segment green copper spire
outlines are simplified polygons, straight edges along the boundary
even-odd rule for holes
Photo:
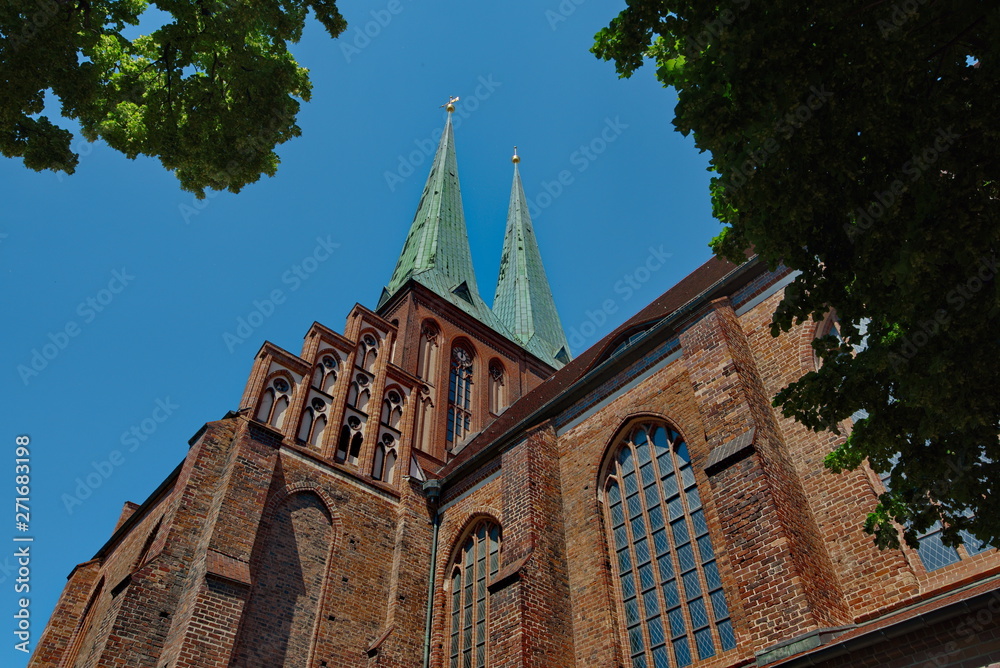
[[[514,175],[506,231],[493,310],[497,317],[524,347],[549,364],[560,367],[569,361],[568,346],[545,273],[531,222],[517,165],[519,161],[515,146]]]
[[[471,255],[462,205],[451,116],[454,98],[448,105],[448,118],[415,216],[391,279],[379,302],[379,307],[411,278],[427,287],[505,336],[509,335],[479,295]]]

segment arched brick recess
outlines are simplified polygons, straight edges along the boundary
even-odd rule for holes
[[[269,519],[269,528],[259,561],[253,565],[253,585],[242,623],[231,666],[236,667],[307,665],[312,652],[317,624],[321,617],[325,583],[340,524],[331,511],[329,499],[324,491],[309,483],[295,483],[286,487],[269,502],[265,516]]]

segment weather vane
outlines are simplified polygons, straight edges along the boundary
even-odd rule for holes
[[[449,112],[454,112],[455,108],[453,104],[461,99],[457,96],[451,96],[447,104],[440,106],[444,108]]]
[[[520,158],[517,154],[517,147],[515,144],[514,149],[514,154],[512,158],[512,163],[516,164],[520,162]]]

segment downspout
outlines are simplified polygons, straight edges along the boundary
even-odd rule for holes
[[[430,568],[426,610],[423,667],[429,668],[430,664],[433,606],[433,601],[436,582],[436,564],[440,524],[442,514],[440,510],[436,509],[431,523],[433,527],[430,560]],[[440,498],[441,488],[441,480],[425,480],[422,487],[429,503],[436,504]]]

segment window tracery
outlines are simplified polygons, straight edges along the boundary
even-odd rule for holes
[[[449,385],[448,416],[446,439],[449,444],[459,441],[471,432],[472,428],[471,398],[473,379],[473,356],[466,348],[459,344],[453,347]]]
[[[500,527],[488,520],[482,520],[472,531],[453,557],[450,579],[450,615],[449,668],[486,668],[488,657],[488,637],[489,597],[487,586],[499,571],[501,542]]]
[[[291,385],[284,376],[276,376],[268,384],[261,397],[256,416],[259,421],[272,425],[277,429],[281,429],[283,425],[285,414],[290,404]]]
[[[645,423],[633,429],[616,445],[604,482],[605,510],[620,607],[632,668],[683,666],[735,647],[735,637],[709,531],[686,445],[680,434],[659,423]]]

